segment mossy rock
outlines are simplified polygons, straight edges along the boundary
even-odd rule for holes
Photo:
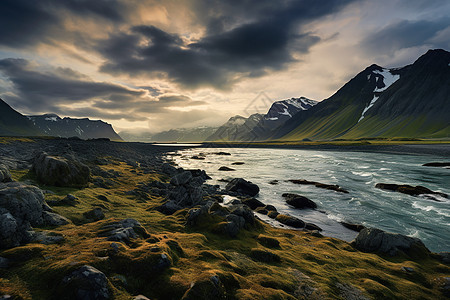
[[[258,239],[259,243],[266,247],[271,248],[280,248],[280,243],[277,239],[267,236],[263,235],[259,235],[257,239]]]

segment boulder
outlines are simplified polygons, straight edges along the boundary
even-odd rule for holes
[[[131,244],[131,239],[135,239],[139,237],[143,238],[147,238],[150,236],[143,226],[137,221],[133,219],[124,219],[124,220],[117,222],[112,223],[107,225],[102,228],[104,230],[100,234],[100,236],[106,237],[108,241],[122,242],[127,244]]]
[[[280,214],[276,211],[269,211],[267,215],[271,218],[274,219]]]
[[[161,168],[162,172],[170,176],[175,176],[173,175],[177,174],[177,168],[176,168],[168,163],[163,163]]]
[[[318,207],[317,206],[316,203],[306,197],[296,194],[289,193],[285,193],[281,195],[283,196],[282,197],[286,198],[286,203],[294,207],[299,209],[310,208],[314,209]]]
[[[313,231],[319,231],[319,232],[323,230],[318,226],[312,223],[305,223],[305,229]]]
[[[400,252],[404,252],[408,253],[412,250],[418,250],[421,252],[429,253],[429,251],[419,239],[399,234],[385,232],[379,229],[371,228],[363,228],[352,243],[358,250],[365,252],[379,252],[393,256],[398,254]]]
[[[306,224],[301,220],[295,217],[287,215],[282,214],[278,214],[275,219],[276,220],[281,223],[288,226],[296,228],[304,228]]]
[[[175,213],[177,211],[183,208],[179,205],[173,200],[170,200],[165,203],[157,208],[158,211],[166,215],[171,215]]]
[[[90,179],[90,168],[75,159],[70,159],[59,156],[52,156],[42,151],[36,158],[32,168],[36,174],[39,181],[47,185],[62,186],[74,186],[78,187],[87,185]]]
[[[243,165],[246,163],[242,162],[235,162],[231,163],[231,165]]]
[[[108,280],[104,273],[91,266],[86,265],[74,271],[63,279],[64,291],[64,298],[72,299],[87,300],[96,300],[111,299],[112,295],[108,286]]]
[[[235,192],[239,194],[251,196],[251,197],[256,196],[259,192],[259,188],[257,185],[245,180],[241,178],[235,178],[227,184],[225,188],[225,190],[232,192]]]
[[[105,217],[103,210],[100,208],[95,208],[91,210],[84,213],[83,212],[83,216],[87,219],[94,221],[95,222],[104,219]]]
[[[17,182],[12,182],[4,184],[0,184],[0,208],[6,209],[14,218],[29,222],[33,226],[38,226],[44,224],[43,216],[44,196],[41,190],[36,187]]]
[[[278,240],[274,238],[260,234],[257,239],[258,239],[258,242],[262,245],[269,248],[280,248],[280,244]]]
[[[6,165],[2,164],[0,164],[0,182],[11,182],[12,180],[11,175],[9,169]]]
[[[450,162],[432,162],[430,163],[426,163],[421,166],[434,167],[450,167]]]
[[[45,211],[42,213],[43,219],[45,224],[51,226],[60,226],[64,225],[69,224],[70,221],[66,218],[62,216],[51,212]]]
[[[349,223],[345,222],[340,222],[343,226],[349,229],[354,231],[359,232],[363,229],[365,228],[365,226],[358,224]]]

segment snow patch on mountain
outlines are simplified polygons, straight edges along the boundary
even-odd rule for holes
[[[374,97],[366,108],[364,109],[360,118],[358,121],[358,123],[365,117],[365,113],[372,107],[379,98],[379,96],[375,96],[374,94]]]
[[[400,78],[400,75],[396,75],[391,73],[391,70],[387,69],[382,69],[381,71],[379,70],[374,70],[373,73],[380,75],[383,77],[383,82],[385,86],[381,88],[376,87],[374,91],[375,92],[382,92],[386,90],[388,88]]]

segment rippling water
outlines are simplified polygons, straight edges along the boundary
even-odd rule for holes
[[[379,182],[416,185],[422,185],[430,189],[450,194],[450,169],[425,167],[421,164],[433,161],[442,161],[442,158],[430,156],[356,152],[317,151],[305,150],[238,148],[229,149],[196,148],[179,151],[172,159],[184,168],[202,168],[213,178],[207,183],[220,184],[223,188],[225,183],[217,181],[222,178],[242,177],[257,184],[261,190],[258,198],[265,203],[274,205],[281,212],[287,213],[316,224],[324,229],[324,234],[349,241],[355,237],[356,233],[345,228],[335,221],[347,221],[420,238],[431,251],[450,251],[450,199],[439,198],[442,202],[433,201],[424,197],[415,197],[399,193],[386,191],[375,188],[375,184]],[[286,205],[281,195],[286,192],[302,194],[317,203],[319,211],[294,209]],[[337,184],[351,192],[346,194],[326,190],[307,185],[297,185],[285,181],[289,179],[305,179],[330,184]],[[189,158],[200,153],[206,153],[206,160],[194,160]],[[229,172],[218,171],[219,166],[227,166],[237,170]],[[220,156],[212,153],[220,151],[230,152],[232,156]],[[268,184],[272,180],[279,180],[279,185]],[[246,163],[243,165],[230,165],[238,161]]]

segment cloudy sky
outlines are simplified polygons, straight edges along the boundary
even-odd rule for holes
[[[357,73],[373,63],[388,67],[402,66],[411,63],[430,48],[443,48],[450,51],[450,1],[442,0],[233,0],[0,0],[0,97],[16,109],[25,114],[57,113],[61,116],[99,118],[113,124],[115,130],[133,129],[154,132],[175,128],[205,125],[219,125],[232,116],[238,114],[245,116],[255,112],[264,112],[274,100],[303,96],[323,101]]]

